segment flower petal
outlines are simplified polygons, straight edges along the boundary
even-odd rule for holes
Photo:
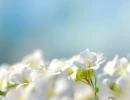
[[[84,69],[85,69],[85,65],[77,61],[73,61],[73,65],[79,68]]]
[[[26,77],[30,76],[31,72],[32,72],[32,68],[30,67],[24,67],[21,72],[22,75]]]
[[[88,49],[84,51],[79,54],[79,56],[81,60],[85,65],[86,61],[92,61],[92,55],[90,51],[88,50],[90,49]]]
[[[97,57],[102,57],[103,55],[103,53],[99,52],[97,53]]]
[[[14,74],[13,76],[12,74],[11,81],[17,84],[21,84],[22,82],[22,75],[20,74]]]
[[[100,59],[99,57],[95,63],[97,64],[101,64],[106,61],[106,57],[100,57]]]
[[[53,73],[53,74],[58,73],[61,71],[62,71],[62,65],[61,61],[57,60],[59,59],[54,59],[51,63],[48,70]]]
[[[97,70],[99,67],[99,65],[97,65],[90,68],[91,69]]]

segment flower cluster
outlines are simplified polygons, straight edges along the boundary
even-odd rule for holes
[[[129,58],[122,57],[124,58],[120,58],[116,55],[112,61],[107,62],[103,69],[103,74],[99,76],[102,77],[106,76],[108,77],[104,79],[103,82],[112,92],[113,93],[113,97],[109,97],[117,100],[128,100],[130,99],[129,95],[130,83],[130,63],[128,59]]]
[[[37,50],[33,53],[27,56],[21,61],[13,65],[3,64],[0,67],[0,100],[109,100],[107,99],[114,100],[129,100],[129,96],[130,80],[129,78],[130,74],[130,64],[127,58],[123,58],[119,59],[118,56],[114,56],[116,57],[111,61],[107,62],[105,66],[103,68],[103,72],[99,73],[98,69],[100,68],[101,64],[105,62],[106,58],[103,55],[103,53],[99,53],[91,52],[87,48],[86,50],[78,54],[69,59],[55,59],[50,62],[46,62],[43,57],[42,55],[42,51],[38,50]]]

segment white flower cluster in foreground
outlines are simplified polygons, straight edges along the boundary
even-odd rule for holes
[[[2,64],[0,67],[0,100],[130,100],[129,94],[130,88],[130,64],[127,58],[123,58],[119,59],[118,56],[114,56],[116,57],[111,61],[107,62],[105,66],[101,68],[103,68],[103,72],[99,73],[98,69],[103,62],[107,59],[103,56],[103,53],[99,53],[91,52],[87,48],[86,50],[71,58],[66,60],[60,59],[62,60],[55,59],[50,62],[45,62],[42,56],[42,52],[40,50],[36,50],[33,54],[27,56],[21,61],[13,65]]]

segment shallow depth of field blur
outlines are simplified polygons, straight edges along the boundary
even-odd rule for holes
[[[43,50],[44,54],[46,60],[51,60],[55,58],[67,58],[87,48],[90,48],[90,50],[103,52],[106,55],[107,59],[112,59],[116,53],[122,56],[126,56],[130,51],[130,21],[130,0],[19,0],[0,0],[0,63],[7,63],[12,64],[16,62],[21,60],[24,56],[32,52],[38,48]]]
[[[102,64],[100,69],[96,72],[101,72],[104,65],[115,57],[115,55],[119,55],[120,59],[122,57],[130,58],[130,0],[0,0],[0,66],[4,63],[11,65],[21,61],[25,57],[29,54],[32,54],[36,50],[40,50],[43,52],[42,55],[45,62],[51,61],[54,59],[68,59],[81,52],[88,48],[90,51],[97,52],[102,52],[106,58],[106,62]],[[101,84],[99,87],[104,88]],[[50,100],[58,100],[56,99],[47,99]],[[17,100],[23,100],[22,98]],[[69,89],[67,92],[70,93]],[[101,81],[99,83],[103,84]],[[42,100],[41,98],[37,100]],[[1,95],[1,90],[0,93]],[[38,99],[33,99],[36,100]],[[67,99],[62,99],[65,100]],[[79,99],[74,99],[77,100]],[[99,99],[94,99],[97,100]]]

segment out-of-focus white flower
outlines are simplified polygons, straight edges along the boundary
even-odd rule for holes
[[[88,85],[82,84],[83,85],[79,85],[75,88],[74,93],[74,100],[94,100],[94,96],[93,91]]]
[[[105,56],[104,58],[102,53],[100,53],[90,52],[89,49],[86,50],[80,53],[77,60],[73,61],[73,65],[79,68],[84,69],[92,69],[96,70],[100,67],[98,66],[103,63],[106,59]]]
[[[6,91],[8,87],[9,77],[8,76],[10,75],[10,71],[9,73],[8,68],[4,67],[0,67],[0,91],[5,92]]]
[[[6,97],[3,98],[3,100],[24,100],[22,96],[21,95],[21,89],[14,89],[10,90],[7,94]]]
[[[116,70],[115,66],[118,58],[118,56],[115,56],[113,60],[108,62],[107,63],[103,69],[103,70],[106,74],[113,75]]]
[[[126,81],[125,77],[122,76],[120,77],[116,80],[116,84],[121,88],[123,89],[124,88],[125,90],[127,83],[127,79]]]
[[[43,54],[41,50],[40,49],[36,49],[38,50],[35,50],[32,54],[28,55],[25,57],[24,58],[22,62],[28,64],[32,64],[30,65],[34,68],[38,68],[42,66],[40,65],[44,65],[44,61],[45,62],[43,58]]]
[[[64,93],[64,92],[68,90],[66,89],[69,89],[69,84],[66,78],[62,77],[60,78],[58,78],[55,82],[54,91],[55,95],[60,95]]]
[[[130,73],[128,72],[127,72],[124,74],[116,80],[116,85],[118,85],[122,91],[122,92],[117,98],[117,100],[129,100],[130,99],[129,95],[130,85]]]
[[[62,62],[57,59],[56,59],[52,60],[52,61],[48,67],[47,72],[49,76],[57,75],[61,73],[63,66]]]
[[[129,63],[126,69],[126,71],[130,73],[130,65]]]
[[[20,86],[11,90],[7,93],[6,97],[3,98],[3,100],[29,100],[30,95],[31,96],[30,92],[31,93],[33,88],[33,84],[31,84],[26,87]]]
[[[19,62],[20,63],[17,63],[11,66],[9,70],[11,71],[11,74],[20,73],[22,73],[20,72],[24,69],[23,68],[31,66],[29,65],[31,64],[27,64]]]
[[[107,95],[107,100],[109,96],[109,94],[105,93],[106,91],[107,90],[102,90],[102,84],[97,84],[98,81],[94,70],[98,69],[100,64],[101,64],[106,60],[102,53],[100,53],[90,52],[88,49],[70,59],[66,60],[60,59],[62,60],[55,59],[51,61],[53,62],[48,63],[44,62],[41,51],[37,51],[30,55],[24,58],[21,62],[17,63],[12,66],[3,68],[5,67],[0,68],[0,100],[53,100],[94,100],[94,98],[98,98],[99,94],[96,93],[101,93],[99,91],[99,87],[101,87],[100,90],[105,94]],[[124,96],[120,96],[125,99],[120,99],[123,100],[127,99],[125,97],[125,96],[129,96],[130,84],[129,74],[130,72],[130,65],[127,59],[125,58],[118,59],[118,57],[115,57],[113,61],[108,62],[104,69],[104,72],[112,77],[114,77],[114,80],[110,79],[105,79],[104,82],[109,89],[114,90],[110,92],[114,94],[115,94],[110,96],[115,96],[118,91],[122,90],[122,95]],[[67,76],[65,79],[65,75],[66,77],[68,72],[70,78],[78,83],[76,84],[72,81],[67,80]],[[115,80],[115,73],[117,74],[118,72],[118,78],[117,76]],[[86,84],[82,84],[79,82],[82,82]],[[102,95],[99,96],[102,98]]]
[[[116,75],[120,76],[123,75],[126,69],[128,64],[128,60],[125,58],[123,58],[119,59],[118,56],[115,56],[113,60],[108,62],[103,69],[104,73],[110,75],[111,76]]]
[[[128,72],[126,71],[125,73],[116,80],[116,84],[120,86],[121,88],[125,90],[128,86],[129,88],[130,86],[129,82],[130,84],[130,78],[129,80],[130,76],[130,72]]]
[[[24,67],[21,71],[21,73],[13,74],[11,77],[11,81],[17,84],[28,83],[33,79],[31,78],[32,68],[30,67]]]
[[[5,80],[1,81],[0,82],[0,90],[3,92],[7,91],[7,86],[8,88],[7,81]]]
[[[29,63],[33,61],[36,63],[40,63],[44,62],[43,59],[43,54],[41,50],[37,49],[38,50],[35,50],[32,54],[28,55],[27,56],[23,58],[23,62],[25,62]]]

